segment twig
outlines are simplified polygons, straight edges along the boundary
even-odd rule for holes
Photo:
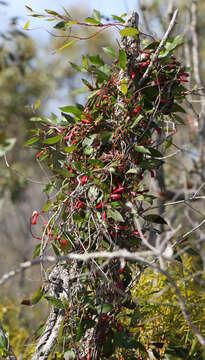
[[[153,56],[147,69],[139,82],[139,88],[141,87],[149,76],[152,70],[154,63],[157,59],[159,55],[161,50],[165,44],[172,30],[175,25],[176,19],[178,14],[178,10],[177,8],[173,15],[172,19],[167,30],[160,43]]]

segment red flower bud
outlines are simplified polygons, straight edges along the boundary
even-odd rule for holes
[[[86,176],[85,174],[82,178],[81,182],[83,185],[87,182],[88,178],[87,174]]]
[[[34,212],[33,215],[31,223],[31,225],[35,225],[37,221],[39,214],[38,212]]]
[[[62,139],[65,141],[69,141],[70,136],[69,138],[69,136],[66,136]]]
[[[117,229],[120,230],[125,230],[129,227],[127,225],[121,226],[123,225],[118,225]]]
[[[73,144],[77,143],[77,139],[74,139],[71,144],[73,145]]]
[[[141,106],[139,106],[132,112],[135,114],[139,112],[141,110],[142,110]]]
[[[121,197],[121,195],[119,194],[111,194],[111,198],[114,199],[120,199]]]
[[[61,246],[66,246],[67,242],[66,238],[65,240],[64,238],[61,243]]]
[[[103,215],[103,219],[106,220],[106,212],[104,210]]]
[[[38,159],[44,152],[45,151],[41,151],[36,155],[36,159]]]
[[[96,207],[96,209],[98,209],[102,207],[102,202],[100,202]]]
[[[134,231],[133,234],[137,236],[139,236],[140,235],[138,231]]]
[[[133,73],[132,71],[131,78],[134,79],[136,75],[134,72]]]
[[[117,193],[124,192],[125,188],[120,185],[119,186],[119,187],[113,191],[113,193]]]

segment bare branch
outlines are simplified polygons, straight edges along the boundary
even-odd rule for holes
[[[171,21],[167,30],[160,43],[153,56],[147,69],[139,82],[139,88],[141,87],[149,76],[152,70],[154,63],[157,59],[159,55],[161,50],[165,44],[169,36],[175,25],[176,20],[178,13],[178,8],[174,13]]]

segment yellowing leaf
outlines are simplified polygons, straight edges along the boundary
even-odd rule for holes
[[[120,35],[123,36],[134,36],[140,33],[139,32],[137,29],[131,27],[127,27],[124,29],[120,30]]]
[[[30,22],[31,21],[27,21],[24,27],[24,30],[27,30],[29,26]]]
[[[40,105],[41,102],[39,98],[34,106],[34,109],[37,110]]]
[[[64,45],[57,50],[57,52],[59,52],[68,47],[77,41],[75,40],[73,40],[68,43]]]

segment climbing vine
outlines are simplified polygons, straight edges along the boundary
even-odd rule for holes
[[[167,150],[172,144],[172,139],[183,120],[178,114],[185,112],[181,105],[187,93],[185,85],[190,74],[180,61],[174,55],[175,50],[184,43],[182,36],[168,37],[164,43],[143,34],[138,28],[138,17],[135,12],[125,21],[123,17],[113,16],[115,23],[103,24],[99,12],[94,11],[93,17],[87,18],[83,24],[73,20],[69,15],[63,16],[47,9],[47,14],[59,21],[54,27],[68,33],[68,42],[57,51],[61,51],[73,44],[77,37],[71,30],[73,26],[90,26],[94,28],[93,36],[109,27],[117,29],[122,37],[118,51],[111,48],[103,48],[104,53],[112,58],[112,65],[105,62],[105,58],[99,55],[82,57],[82,65],[71,64],[74,69],[83,75],[82,81],[88,93],[85,103],[61,107],[61,116],[53,114],[51,118],[35,117],[30,120],[36,124],[31,137],[25,145],[37,147],[36,159],[50,171],[49,181],[43,190],[47,193],[48,200],[43,209],[34,213],[31,219],[31,231],[37,242],[33,256],[42,258],[52,250],[59,259],[64,255],[74,254],[84,254],[125,249],[133,253],[145,250],[152,252],[148,261],[158,263],[154,241],[157,236],[163,238],[163,228],[168,228],[167,221],[155,210],[151,210],[157,199],[150,188],[151,179],[157,178],[159,169],[164,165]],[[39,342],[34,358],[47,359],[50,353],[53,359],[144,359],[148,350],[140,337],[144,325],[141,321],[145,315],[141,313],[135,296],[140,278],[147,267],[147,263],[115,258],[107,261],[100,258],[89,261],[61,260],[49,272],[55,271],[55,278],[45,273],[45,278],[53,287],[51,292],[48,284],[41,287],[30,300],[30,304],[35,304],[44,296],[52,306],[55,325],[46,325],[51,335],[56,325],[57,333],[53,342],[47,338]],[[35,233],[35,224],[42,222],[42,234]],[[159,349],[153,351],[159,360],[162,353]],[[33,16],[41,16],[33,13],[32,9],[27,7]],[[51,343],[46,349],[46,341]]]

